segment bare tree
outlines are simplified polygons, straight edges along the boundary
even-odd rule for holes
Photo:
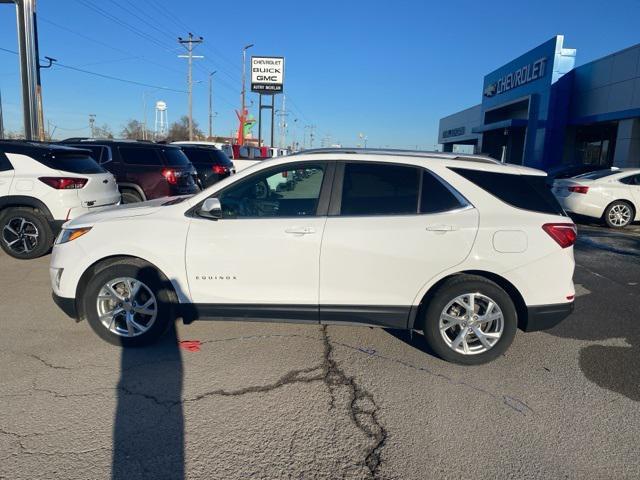
[[[111,128],[106,124],[104,124],[100,127],[95,127],[94,130],[94,134],[96,138],[109,139],[113,139],[114,137]]]
[[[180,141],[189,140],[189,120],[187,116],[182,116],[179,120],[171,124],[168,132],[167,139],[171,141]],[[203,133],[199,128],[198,123],[193,119],[193,130],[194,138],[200,138],[205,137]]]
[[[123,128],[121,132],[122,138],[129,139],[140,140],[144,138],[144,125],[137,120],[131,118]]]

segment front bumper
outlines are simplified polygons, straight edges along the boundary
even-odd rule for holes
[[[527,317],[524,321],[521,327],[526,332],[546,330],[552,328],[558,324],[573,312],[575,306],[574,302],[547,305],[529,306],[527,309]]]
[[[59,296],[54,292],[52,292],[52,297],[55,304],[68,316],[78,321],[78,314],[76,306],[75,298],[67,298]]]

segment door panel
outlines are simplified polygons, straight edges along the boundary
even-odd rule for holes
[[[433,214],[393,216],[347,217],[329,217],[325,227],[320,264],[320,292],[321,320],[324,306],[348,305],[359,306],[411,306],[416,295],[423,285],[437,274],[462,262],[471,250],[478,227],[478,212],[473,207],[462,210]]]
[[[326,164],[314,163],[294,167],[287,165],[266,169],[232,184],[217,194],[221,202],[223,218],[218,220],[205,219],[195,216],[191,222],[186,251],[187,272],[193,302],[201,304],[244,304],[249,309],[255,310],[251,305],[265,304],[287,306],[313,306],[316,312],[318,303],[320,246],[327,216],[316,216],[322,207],[321,198],[328,196],[332,175],[327,174]]]
[[[186,253],[187,272],[193,303],[294,304],[318,304],[318,263],[321,239],[326,217],[311,217],[302,219],[225,219],[217,221],[196,218],[192,220],[189,232]],[[303,234],[286,232],[295,229],[312,229],[313,233]]]

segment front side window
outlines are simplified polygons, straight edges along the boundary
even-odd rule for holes
[[[268,171],[238,182],[222,192],[219,197],[222,206],[223,218],[257,218],[315,216],[325,170],[324,165],[302,165],[297,168],[290,166],[283,166],[279,169]]]
[[[412,167],[387,164],[347,163],[344,170],[344,176],[341,205],[341,215],[377,215],[416,214],[418,210],[418,200],[420,177],[418,168]]]

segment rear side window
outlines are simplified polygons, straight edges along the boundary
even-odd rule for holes
[[[0,171],[6,171],[13,170],[13,167],[8,158],[3,152],[0,152]]]
[[[166,165],[171,166],[176,166],[185,167],[190,165],[190,161],[181,149],[177,148],[162,149],[165,157]]]
[[[153,148],[127,147],[120,147],[119,151],[124,163],[132,165],[162,166],[162,164],[157,149]]]
[[[450,168],[450,169],[504,202],[516,208],[548,214],[567,216],[566,214],[545,183],[546,176],[509,174],[458,168]]]
[[[427,171],[423,171],[422,178],[421,196],[420,205],[420,213],[426,213],[424,214],[445,212],[462,208],[468,205],[468,202],[458,193],[434,175]]]
[[[83,174],[96,174],[105,173],[105,170],[92,158],[88,154],[82,153],[56,153],[48,153],[41,162],[48,167],[54,169],[72,173]]]
[[[620,182],[630,185],[636,185],[636,186],[640,185],[640,174],[636,174],[638,175],[633,175],[625,177],[620,179]]]
[[[613,175],[620,172],[616,170],[608,169],[610,170],[600,170],[581,174],[574,177],[573,178],[596,180],[602,178]]]
[[[419,172],[417,168],[404,166],[380,164],[348,163],[345,167],[341,206],[341,215],[380,215],[403,214],[416,214],[418,206],[419,180]]]

